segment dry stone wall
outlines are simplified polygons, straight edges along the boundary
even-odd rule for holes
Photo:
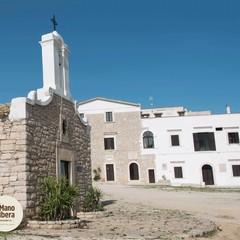
[[[10,121],[5,118],[0,120],[0,195],[10,195],[19,200],[23,207],[26,219],[32,219],[36,218],[41,198],[40,189],[40,184],[43,179],[48,176],[60,176],[60,160],[65,160],[71,162],[71,176],[72,182],[78,185],[83,196],[92,183],[91,169],[90,146],[90,136],[88,127],[82,123],[76,111],[73,103],[54,94],[52,101],[47,106],[33,105],[27,104],[26,106],[28,115],[27,119],[16,121]],[[83,197],[77,201],[78,210],[82,210],[82,205]]]
[[[90,147],[90,136],[87,128],[81,121],[75,110],[73,103],[64,99],[57,95],[54,95],[53,100],[47,106],[27,105],[27,111],[29,115],[27,121],[26,134],[27,132],[27,145],[29,146],[27,150],[27,157],[30,162],[28,181],[29,188],[35,190],[32,192],[28,192],[27,197],[31,204],[31,208],[28,209],[29,213],[29,216],[36,216],[36,212],[41,198],[40,191],[40,184],[43,179],[48,176],[59,176],[60,172],[60,160],[71,161],[71,165],[73,182],[79,186],[82,194],[83,195],[91,184],[91,170]],[[81,198],[78,202],[79,210],[81,209]],[[59,152],[63,154],[58,157]],[[69,152],[73,154],[69,156]],[[70,159],[65,159],[69,157]]]
[[[26,138],[26,120],[23,120],[11,122],[5,118],[0,119],[0,195],[9,195],[14,197],[19,200],[24,209],[28,206],[27,201],[27,194],[26,196],[27,188],[27,172],[29,168],[26,157],[26,151],[27,147]]]

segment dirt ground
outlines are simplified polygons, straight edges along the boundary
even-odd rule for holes
[[[12,234],[0,237],[0,239],[29,239],[33,240],[46,239],[62,239],[66,240],[77,239],[175,239],[196,239],[227,240],[236,240],[240,239],[240,192],[206,192],[178,191],[170,189],[164,190],[153,188],[146,188],[139,186],[132,186],[109,184],[101,184],[97,186],[102,189],[104,193],[103,203],[105,211],[101,214],[89,219],[85,219],[86,225],[83,229],[63,230],[56,230],[52,229],[46,230],[37,230],[29,229],[17,231]],[[210,235],[215,232],[214,236]]]

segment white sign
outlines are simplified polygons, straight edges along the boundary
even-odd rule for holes
[[[0,196],[0,232],[6,232],[11,231],[18,227],[20,224],[23,218],[23,211],[22,207],[18,201],[14,198],[10,196]]]

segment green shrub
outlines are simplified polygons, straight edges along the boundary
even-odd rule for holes
[[[59,178],[59,179],[53,177],[49,177],[45,179],[44,179],[41,185],[42,196],[42,200],[40,204],[41,213],[40,214],[43,219],[47,221],[55,221],[64,219],[69,217],[71,209],[74,207],[74,202],[76,198],[80,195],[80,192],[77,186],[73,185],[70,184],[68,180],[64,177]]]
[[[101,178],[101,170],[98,166],[98,168],[93,170],[94,175],[93,180],[95,181],[99,181]]]
[[[96,187],[90,187],[87,192],[85,197],[84,206],[86,212],[93,211],[101,211],[103,210],[103,206],[102,208],[100,201],[102,199],[103,195],[102,190]]]

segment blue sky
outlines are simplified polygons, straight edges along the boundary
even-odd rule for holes
[[[214,113],[224,113],[226,103],[230,104],[232,112],[240,112],[240,0],[43,0],[39,1],[25,0],[0,0],[0,22],[1,36],[0,40],[1,52],[0,68],[1,74],[0,103],[10,102],[12,98],[27,96],[28,92],[42,87],[42,69],[40,40],[42,35],[53,31],[51,18],[54,13],[58,22],[57,31],[69,46],[70,52],[70,76],[71,92],[74,99],[81,101],[96,97],[104,97],[141,104],[144,109],[150,107],[149,97],[153,97],[153,107],[182,106],[193,111],[210,110]]]

